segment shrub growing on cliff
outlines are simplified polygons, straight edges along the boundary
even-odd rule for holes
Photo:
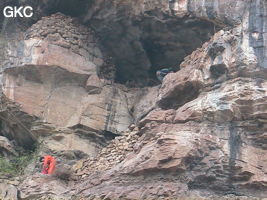
[[[23,174],[24,170],[27,166],[31,160],[32,158],[32,154],[24,154],[26,155],[19,156],[14,158],[10,160],[8,160],[2,157],[0,157],[0,176],[18,176]]]
[[[14,176],[16,174],[16,170],[13,166],[9,161],[2,157],[0,157],[0,176],[6,175],[10,176]]]

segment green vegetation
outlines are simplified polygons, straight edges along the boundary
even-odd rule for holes
[[[2,157],[0,157],[0,176],[18,176],[23,174],[24,170],[27,166],[32,160],[34,156],[34,154],[32,153],[28,154],[27,154],[20,156],[16,157],[10,160],[10,161]]]
[[[12,177],[19,176],[24,174],[25,168],[29,166],[29,164],[37,160],[38,160],[39,156],[38,157],[39,149],[39,144],[37,143],[34,144],[34,149],[30,151],[23,151],[23,154],[21,151],[21,155],[14,157],[8,160],[0,155],[0,177],[2,176],[7,177],[5,176]]]
[[[1,157],[0,158],[0,175],[14,175],[16,171],[16,170],[12,165],[10,162],[5,159]]]

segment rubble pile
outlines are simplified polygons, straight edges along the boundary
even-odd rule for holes
[[[74,166],[74,168],[76,171],[76,175],[81,176],[85,176],[90,174],[94,172],[99,172],[107,170],[111,168],[124,160],[127,154],[127,153],[132,152],[137,150],[139,146],[142,142],[141,141],[142,137],[141,137],[137,134],[139,133],[138,128],[136,128],[132,131],[129,130],[129,129],[124,132],[122,136],[119,136],[110,142],[110,144],[105,147],[100,151],[98,155],[85,160],[81,160],[79,163]]]

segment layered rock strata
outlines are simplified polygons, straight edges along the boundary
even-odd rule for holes
[[[186,197],[200,199],[233,198],[262,199],[267,197],[266,154],[267,112],[266,30],[266,2],[262,0],[252,1],[189,1],[185,0],[163,1],[111,1],[102,0],[91,2],[80,18],[85,23],[89,23],[94,32],[73,19],[59,13],[42,19],[25,33],[25,38],[10,49],[9,64],[4,66],[3,79],[3,92],[8,99],[21,105],[22,111],[39,119],[39,126],[31,125],[33,133],[43,139],[42,153],[51,152],[58,157],[61,163],[72,166],[71,177],[67,182],[57,177],[43,177],[36,173],[27,177],[18,187],[21,192],[21,199],[47,198],[46,197],[67,199],[73,197],[84,199],[173,199]],[[127,88],[126,86],[147,85],[156,70],[163,67],[164,63],[168,66],[174,66],[176,71],[167,75],[161,85],[151,88]],[[100,74],[106,70],[111,73],[109,80]],[[108,62],[104,56],[108,54],[114,56]],[[38,171],[34,165],[31,173]],[[133,121],[137,127],[131,126],[127,129]],[[42,183],[49,187],[43,190]],[[199,37],[196,43],[192,38]],[[178,41],[176,33],[182,38]],[[113,82],[125,83],[125,86]]]

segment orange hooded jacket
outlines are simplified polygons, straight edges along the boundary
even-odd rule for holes
[[[44,159],[42,173],[45,174],[52,174],[54,172],[55,168],[56,162],[55,158],[49,155],[45,155],[47,156],[44,156]]]

